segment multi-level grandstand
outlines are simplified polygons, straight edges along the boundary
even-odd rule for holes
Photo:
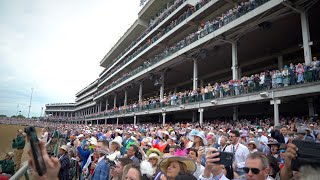
[[[281,119],[281,115],[307,114],[315,116],[320,108],[320,86],[319,77],[320,35],[319,31],[320,3],[316,0],[160,0],[149,0],[138,14],[138,18],[100,62],[100,66],[105,68],[96,80],[76,94],[76,102],[71,104],[46,104],[46,115],[50,114],[52,119],[66,119],[73,123],[137,123],[137,121],[147,121],[176,122],[181,120],[198,121],[202,124],[204,120],[208,120],[216,118],[227,118],[236,120],[240,117],[265,116],[274,117],[276,125]]]

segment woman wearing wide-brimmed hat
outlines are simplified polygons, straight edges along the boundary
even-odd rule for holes
[[[168,180],[173,180],[179,175],[188,174],[192,175],[196,170],[196,166],[194,162],[192,160],[185,157],[175,156],[170,156],[172,157],[168,157],[162,160],[159,165],[160,167],[160,169],[163,174],[162,176],[163,176]]]
[[[250,153],[253,153],[258,151],[257,148],[258,147],[256,142],[251,140],[252,141],[249,141],[247,145]]]
[[[111,161],[113,161],[117,159],[118,157],[119,159],[121,155],[120,150],[122,146],[122,141],[121,143],[120,139],[116,139],[112,140],[109,144],[110,149],[110,153],[107,157],[107,159],[109,159]]]
[[[152,166],[153,172],[153,178],[158,172],[158,165],[160,161],[160,157],[159,155],[155,153],[151,153],[148,157],[148,163],[149,161]]]
[[[192,130],[190,133],[188,138],[193,142],[192,148],[196,149],[197,150],[202,146],[207,146],[208,143],[206,138],[203,132],[201,131],[196,130]]]

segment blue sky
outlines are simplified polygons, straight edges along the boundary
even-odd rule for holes
[[[19,105],[19,109],[23,115],[27,116],[29,103],[31,92],[31,88],[34,88],[31,112],[29,116],[39,116],[41,112],[41,107],[48,103],[63,102],[74,102],[75,94],[83,88],[95,80],[103,69],[98,65],[102,58],[132,24],[137,19],[137,15],[140,9],[139,4],[140,0],[119,0],[115,1],[105,0],[67,0],[1,0],[0,6],[0,114],[15,115],[17,111],[17,105]]]

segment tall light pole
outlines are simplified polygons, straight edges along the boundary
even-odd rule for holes
[[[31,93],[29,106],[28,117],[29,118],[31,106],[32,98],[34,88],[31,88]]]

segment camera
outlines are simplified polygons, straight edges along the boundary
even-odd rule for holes
[[[298,140],[294,140],[293,143],[294,144],[296,145],[298,149],[297,154],[298,155],[297,158],[292,161],[292,169],[296,171],[298,171],[299,170],[301,166],[307,165],[317,168],[315,167],[319,168],[320,166],[320,153],[318,152],[320,149],[320,143],[317,143],[308,141]]]
[[[218,151],[219,152],[219,156],[215,158],[220,158],[220,161],[214,163],[217,164],[221,164],[225,166],[232,166],[234,155],[233,153],[226,152],[222,152]],[[211,153],[216,153],[217,151],[215,151]]]
[[[46,168],[42,153],[40,149],[40,147],[39,140],[37,136],[35,127],[31,126],[25,128],[25,132],[27,135],[30,142],[31,149],[33,157],[34,163],[35,163],[36,171],[38,172],[39,176],[43,176],[46,172]]]

